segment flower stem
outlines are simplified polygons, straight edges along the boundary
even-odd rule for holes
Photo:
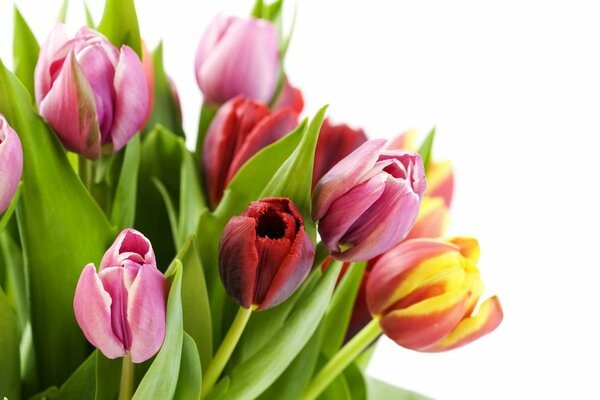
[[[91,194],[93,183],[93,161],[89,160],[83,156],[79,155],[79,159],[78,168],[79,176],[81,180],[86,188]]]
[[[205,373],[202,380],[202,388],[201,399],[204,399],[211,390],[221,374],[236,346],[252,313],[252,308],[248,309],[241,307],[238,312],[228,332],[216,353],[213,359]]]
[[[123,358],[121,376],[119,396],[119,400],[129,400],[133,397],[134,375],[134,370],[135,366],[132,362],[128,352]]]
[[[316,375],[302,395],[301,400],[313,400],[317,398],[345,368],[363,352],[382,332],[380,327],[378,318],[373,318],[358,334],[336,353],[336,354]]]

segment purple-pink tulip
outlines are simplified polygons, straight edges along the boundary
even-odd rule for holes
[[[316,185],[313,195],[313,219],[319,222],[319,232],[323,242],[336,258],[345,261],[358,261],[371,259],[389,250],[401,241],[409,232],[417,217],[426,184],[422,160],[418,154],[402,150],[384,150],[386,140],[369,140],[334,166]]]
[[[2,114],[0,114],[0,214],[4,212],[9,205],[17,189],[22,174],[23,160],[22,146],[19,138],[17,134],[8,123]]]
[[[118,49],[99,33],[86,27],[81,28],[73,39],[68,37],[64,24],[58,24],[42,46],[35,72],[35,93],[39,112],[54,129],[66,148],[91,159],[99,159],[101,152],[110,153],[120,151],[143,125],[149,110],[149,95],[143,67],[138,55],[129,47],[125,45]]]
[[[314,261],[314,245],[305,230],[302,215],[293,202],[286,198],[265,198],[251,203],[241,215],[232,217],[227,224],[220,239],[219,254],[219,267],[221,278],[228,293],[244,308],[266,309],[277,305],[286,300],[302,283],[308,274]]]
[[[107,251],[101,261],[98,273],[93,263],[88,264],[84,269],[77,285],[74,298],[75,317],[86,338],[107,357],[112,359],[130,354],[132,362],[140,363],[154,356],[161,347],[165,335],[166,307],[168,283],[165,277],[157,268],[154,253],[150,242],[144,235],[133,229],[127,229],[121,232],[113,244]]]
[[[221,104],[239,95],[243,95],[257,101],[269,103],[274,94],[278,78],[280,62],[277,35],[275,28],[272,24],[266,21],[252,18],[241,18],[219,14],[212,20],[200,41],[197,51],[195,67],[197,81],[207,103]]]

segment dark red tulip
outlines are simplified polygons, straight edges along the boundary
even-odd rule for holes
[[[219,249],[219,267],[221,278],[229,295],[245,308],[266,309],[277,305],[286,300],[302,283],[310,271],[314,258],[314,245],[305,230],[302,216],[293,202],[286,198],[266,198],[251,203],[241,215],[232,217],[227,224],[221,237]]]
[[[293,109],[286,107],[272,113],[266,104],[258,102],[239,96],[224,104],[217,113],[208,129],[203,148],[202,160],[205,183],[211,205],[215,207],[219,202],[227,185],[244,163],[260,150],[278,140],[294,129],[297,124],[297,114]]]
[[[304,102],[302,92],[298,89],[290,84],[288,79],[289,78],[285,77],[282,89],[277,100],[273,106],[273,111],[281,109],[285,107],[290,107],[299,114],[301,113],[304,107]]]
[[[361,145],[368,140],[365,132],[361,129],[354,129],[345,124],[333,125],[326,119],[323,123],[320,131],[315,155],[312,186],[314,187],[320,178],[332,168],[336,164],[351,153]]]

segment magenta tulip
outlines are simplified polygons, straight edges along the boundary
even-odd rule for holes
[[[197,51],[195,67],[197,81],[207,103],[221,104],[239,95],[243,95],[257,101],[269,103],[274,94],[279,74],[279,53],[277,35],[275,27],[267,21],[251,18],[246,19],[232,16],[226,16],[219,14],[212,20],[200,41]]]
[[[245,308],[265,309],[278,305],[289,297],[302,283],[310,271],[314,258],[314,245],[305,231],[302,216],[293,202],[286,198],[266,198],[252,203],[241,215],[232,217],[227,224],[221,237],[219,252],[219,268],[221,277],[228,294]]]
[[[313,195],[313,219],[319,222],[319,232],[324,243],[334,257],[344,261],[359,261],[372,259],[390,249],[401,241],[408,233],[416,220],[426,183],[421,157],[416,153],[400,150],[384,150],[386,140],[369,140],[334,166],[316,185]]]
[[[148,87],[141,61],[134,51],[125,45],[119,50],[103,36],[97,32],[85,27],[81,28],[73,39],[69,39],[64,24],[58,24],[42,47],[35,71],[35,93],[39,112],[54,129],[66,148],[91,159],[96,159],[104,152],[109,154],[121,150],[142,126],[148,113],[149,105]]]
[[[22,174],[23,162],[23,155],[21,142],[16,132],[11,127],[6,120],[0,113],[0,214],[4,212],[8,207],[17,189]]]
[[[260,150],[281,138],[294,129],[297,124],[297,113],[292,109],[287,107],[271,113],[267,105],[239,96],[229,101],[220,108],[208,129],[204,144],[202,161],[203,165],[204,180],[211,205],[215,207],[219,202],[227,185],[244,163]]]
[[[98,273],[93,263],[88,264],[84,269],[77,285],[74,298],[75,317],[86,338],[107,357],[112,359],[130,354],[132,362],[140,363],[154,356],[161,347],[165,335],[166,307],[168,283],[165,277],[157,268],[154,254],[149,240],[139,232],[133,229],[125,229],[103,256]]]

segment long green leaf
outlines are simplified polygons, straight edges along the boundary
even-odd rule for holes
[[[176,390],[173,399],[182,400],[198,400],[200,395],[201,387],[201,371],[200,360],[196,346],[193,339],[185,331],[184,334],[180,370]]]
[[[7,209],[5,210],[3,214],[0,214],[0,233],[3,231],[12,216],[17,204],[18,204],[19,198],[22,190],[23,182],[20,182],[13,198]]]
[[[431,154],[436,131],[434,127],[429,133],[423,142],[418,151],[421,156],[425,170],[426,171],[428,170],[431,158]]]
[[[229,374],[230,384],[224,398],[229,399],[254,399],[268,388],[283,372],[292,362],[298,354],[305,346],[316,330],[323,315],[333,291],[336,279],[340,268],[332,265],[325,273],[314,289],[296,308],[277,335],[262,347],[258,352],[236,368]]]
[[[85,14],[86,24],[89,28],[96,29],[96,25],[95,24],[90,10],[88,5],[86,1],[84,1],[84,6]]]
[[[181,298],[182,279],[183,271],[181,262],[177,259],[171,264],[168,273],[174,274],[168,299],[167,309],[166,332],[165,338],[161,348],[144,377],[140,383],[133,397],[134,400],[157,399],[172,399],[177,386],[182,354],[183,338],[183,314]]]
[[[374,378],[367,378],[368,398],[375,400],[432,400],[431,398],[414,392],[399,388],[398,388]]]
[[[69,0],[63,0],[63,2],[58,14],[57,18],[57,22],[60,22],[65,23],[66,21],[67,14],[69,2]]]
[[[112,206],[111,217],[111,222],[120,230],[133,226],[135,219],[135,210],[137,195],[138,171],[139,171],[141,148],[139,135],[135,135],[129,142],[125,148],[123,161]]]
[[[96,352],[95,371],[95,378],[96,382],[95,395],[95,400],[112,400],[117,398],[119,392],[119,388],[122,365],[122,358],[112,359],[108,359],[98,351]]]
[[[0,111],[20,136],[24,154],[23,180],[26,184],[23,190],[17,215],[28,267],[31,299],[31,319],[40,383],[43,387],[61,384],[87,356],[89,348],[75,320],[73,310],[73,297],[76,285],[83,267],[90,262],[99,262],[105,250],[116,235],[103,213],[81,183],[71,167],[62,146],[55,135],[34,112],[31,100],[22,84],[0,63]]]
[[[39,51],[39,46],[35,37],[19,10],[15,5],[14,10],[13,54],[13,61],[15,74],[24,85],[32,97],[34,94],[34,70],[37,62]]]
[[[29,320],[29,297],[27,293],[26,270],[25,272],[22,250],[19,243],[14,237],[9,230],[0,233],[0,264],[3,268],[5,273],[4,282],[4,290],[10,304],[16,313],[19,324],[20,331],[24,330],[25,326]]]
[[[177,239],[178,247],[181,247],[187,238],[196,231],[202,210],[206,208],[197,166],[193,156],[189,151],[185,150],[183,153],[180,178],[180,186],[178,226],[178,235]]]
[[[133,0],[106,0],[103,16],[97,30],[104,34],[115,46],[119,47],[124,44],[129,46],[141,57],[142,46],[137,16]]]
[[[8,300],[0,287],[0,321],[2,321],[2,326],[0,329],[0,353],[2,357],[1,363],[2,367],[2,373],[0,373],[0,394],[9,398],[20,399],[20,369],[19,346],[19,330],[17,320],[13,310],[9,305]]]

